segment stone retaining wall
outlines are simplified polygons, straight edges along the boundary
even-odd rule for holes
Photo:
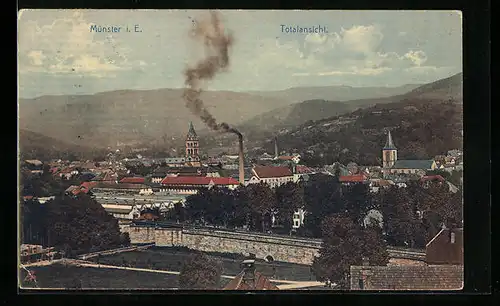
[[[176,228],[144,226],[125,225],[121,227],[123,231],[128,232],[132,243],[154,243],[158,246],[176,246],[187,247],[191,249],[209,252],[234,253],[246,255],[253,254],[259,259],[268,259],[285,262],[310,265],[318,254],[322,242],[318,239],[309,239],[281,236],[275,236],[256,233],[234,232],[229,231],[186,228]],[[411,260],[412,264],[422,264],[425,259],[425,253],[420,253],[387,248],[390,256],[397,265]],[[394,261],[396,259],[402,259],[398,261]]]
[[[260,259],[270,259],[275,261],[279,261],[302,264],[311,264],[321,245],[322,242],[302,240],[290,238],[276,237],[248,233],[236,233],[220,231],[213,231],[190,229],[164,228],[129,226],[123,226],[122,230],[128,232],[132,243],[150,243],[154,242],[158,246],[182,246],[197,250],[209,252],[236,253],[246,255],[253,254]]]

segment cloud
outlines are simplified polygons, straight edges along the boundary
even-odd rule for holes
[[[21,73],[71,74],[99,77],[112,76],[119,70],[128,70],[146,65],[139,62],[131,62],[127,59],[131,49],[118,43],[112,35],[103,35],[90,32],[91,23],[87,22],[79,11],[68,17],[56,19],[51,24],[41,25],[36,21],[29,20],[25,21],[20,20],[19,43],[19,65]]]
[[[334,32],[326,34],[309,34],[305,37],[303,48],[305,57],[312,57],[317,61],[323,62],[321,69],[310,71],[296,71],[292,76],[318,76],[349,75],[372,76],[379,75],[391,71],[395,72],[404,70],[408,72],[424,71],[410,68],[420,67],[425,64],[428,58],[425,52],[421,50],[409,50],[404,54],[401,55],[396,52],[390,51],[385,52],[381,50],[381,46],[384,36],[379,27],[375,25],[356,25],[347,29],[341,28],[340,32]],[[424,69],[428,71],[438,67],[428,66]]]
[[[346,50],[368,54],[376,50],[380,45],[382,41],[383,35],[378,27],[372,25],[367,26],[354,26],[348,30],[342,29],[340,35],[343,46]]]

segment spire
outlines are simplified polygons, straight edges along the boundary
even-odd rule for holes
[[[385,150],[396,150],[396,148],[394,144],[393,143],[391,133],[389,130],[388,133],[387,141],[384,147]]]
[[[193,125],[192,122],[190,122],[189,129],[187,136],[189,138],[197,138],[197,134],[196,133]]]

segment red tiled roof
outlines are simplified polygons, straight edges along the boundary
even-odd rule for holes
[[[434,180],[445,181],[445,179],[440,175],[434,175],[430,176],[424,176],[420,179],[423,181]]]
[[[140,184],[143,184],[145,182],[145,178],[141,177],[126,177],[122,179],[121,178],[120,183]]]
[[[282,160],[292,160],[293,158],[293,156],[279,156],[278,158]]]
[[[54,174],[59,171],[59,168],[57,167],[51,167],[49,171]]]
[[[98,182],[92,181],[94,182],[83,182],[80,187],[82,192],[87,193],[94,187],[98,185]]]
[[[256,166],[252,169],[258,177],[261,178],[267,178],[280,177],[293,176],[292,172],[291,171],[288,167],[278,166]]]
[[[204,186],[209,185],[211,181],[216,185],[238,185],[239,183],[238,181],[232,178],[224,177],[210,177],[188,176],[179,176],[175,177],[165,177],[160,184],[165,185],[195,185]]]
[[[33,199],[33,196],[24,196],[23,199],[25,200],[29,200]]]
[[[224,288],[224,290],[279,290],[279,288],[270,282],[270,280],[258,272],[255,272],[255,285],[253,286],[250,285],[243,280],[244,272],[242,272],[227,284]]]
[[[340,176],[339,179],[340,182],[363,182],[366,180],[366,176],[361,174],[357,175],[354,175]]]
[[[309,167],[301,165],[297,165],[296,168],[296,172],[300,174],[312,173],[313,172]]]

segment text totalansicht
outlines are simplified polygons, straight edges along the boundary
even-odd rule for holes
[[[282,25],[284,24],[280,25],[282,34],[283,33],[303,33],[307,34],[312,33],[316,33],[320,34],[324,33],[328,33],[326,26],[319,26],[321,25],[315,26],[307,26],[307,27],[295,25],[294,26],[286,25]]]

